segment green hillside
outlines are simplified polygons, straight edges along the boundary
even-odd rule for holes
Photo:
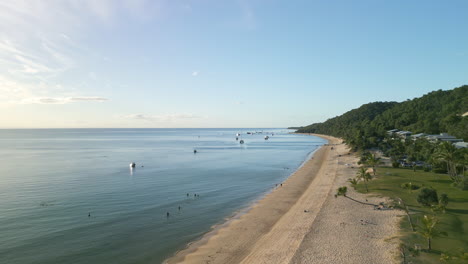
[[[421,97],[399,103],[395,102],[376,102],[367,104],[321,123],[317,123],[300,128],[297,133],[315,133],[326,134],[344,138],[348,143],[357,148],[369,148],[377,146],[380,141],[385,137],[386,131],[395,128],[402,130],[408,130],[414,133],[419,133],[436,134],[445,132],[468,141],[468,116],[463,116],[463,114],[468,112],[468,85],[467,85],[447,91],[442,90],[431,92]]]

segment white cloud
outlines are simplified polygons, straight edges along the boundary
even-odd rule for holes
[[[193,77],[197,77],[199,75],[199,71],[193,71],[192,74]]]
[[[20,0],[1,0],[0,5],[0,85],[0,104],[5,104],[23,102],[46,103],[66,103],[73,102],[71,95],[77,94],[72,85],[79,82],[69,79],[69,71],[80,67],[79,63],[84,53],[91,54],[80,40],[86,39],[87,32],[97,26],[109,26],[120,22],[119,18],[124,15],[134,19],[149,18],[158,13],[166,1],[162,0],[153,1],[149,0],[64,0],[29,1]],[[90,73],[89,78],[96,79],[98,73]],[[61,89],[56,89],[57,85],[63,85]],[[99,58],[103,56],[96,54]]]
[[[21,103],[24,104],[66,104],[76,102],[103,102],[108,100],[107,98],[99,97],[36,97],[34,98],[27,98],[22,100]]]
[[[122,118],[126,119],[141,120],[151,122],[176,122],[181,120],[196,119],[202,118],[203,117],[191,114],[178,113],[180,114],[171,114],[153,115],[137,114],[133,114],[121,116]]]

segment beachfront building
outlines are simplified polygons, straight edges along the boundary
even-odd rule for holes
[[[388,136],[389,134],[390,136],[399,131],[398,129],[391,129],[393,130],[388,130],[387,132]]]
[[[411,138],[414,140],[420,139],[418,138],[423,138],[428,135],[424,133],[417,133],[419,134],[411,135]]]
[[[468,142],[458,142],[454,143],[454,146],[457,148],[468,148]]]
[[[443,141],[455,143],[459,142],[463,142],[463,139],[457,139],[456,137],[452,136],[447,133],[441,133],[438,135],[427,135],[426,138],[430,141],[434,143],[439,142],[445,142]]]
[[[403,139],[407,139],[410,138],[411,134],[412,136],[412,132],[408,131],[397,131],[399,132],[394,133],[398,136]]]

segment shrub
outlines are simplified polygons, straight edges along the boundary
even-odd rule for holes
[[[422,188],[417,198],[418,203],[419,203],[425,206],[430,206],[434,204],[438,204],[438,197],[437,192],[435,189],[429,188]]]
[[[420,186],[415,184],[409,183],[403,183],[401,186],[402,188],[412,190],[416,190],[420,188]]]
[[[394,168],[398,168],[400,165],[400,163],[396,161],[392,162],[392,167]]]
[[[449,204],[448,203],[449,199],[447,194],[443,193],[442,193],[439,198],[439,204],[445,207]]]

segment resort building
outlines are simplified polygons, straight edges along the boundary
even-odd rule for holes
[[[428,135],[424,133],[417,133],[419,134],[411,135],[412,140],[413,139],[414,140],[425,137],[426,136]]]
[[[430,141],[434,143],[437,142],[441,142],[445,141],[454,143],[459,142],[463,142],[463,139],[458,139],[453,136],[452,136],[447,133],[440,133],[440,135],[427,135],[426,138]]]
[[[412,135],[412,132],[408,131],[401,131],[394,133],[400,137],[400,138],[407,139]]]
[[[468,142],[458,142],[454,143],[454,146],[457,148],[468,148]]]

